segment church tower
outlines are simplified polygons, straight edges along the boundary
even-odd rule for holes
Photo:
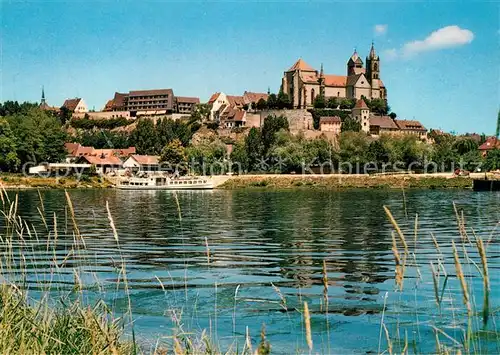
[[[320,94],[324,99],[325,95],[325,78],[323,68],[323,64],[322,62],[321,66],[319,78],[318,80],[320,85]]]
[[[362,60],[355,49],[353,54],[350,58],[347,64],[347,75],[349,76],[364,73],[363,62]]]
[[[370,52],[366,59],[367,67],[367,78],[371,85],[373,89],[379,90],[380,88],[379,82],[380,76],[380,62],[379,58],[376,54],[373,42],[371,47]]]

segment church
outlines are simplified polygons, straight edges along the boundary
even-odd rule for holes
[[[304,60],[300,59],[288,70],[283,75],[281,90],[288,94],[293,104],[293,108],[309,108],[313,106],[314,100],[317,95],[322,95],[327,99],[330,97],[349,98],[350,99],[354,98],[359,99],[363,96],[370,99],[379,98],[387,100],[387,91],[380,77],[380,60],[372,43],[370,52],[366,59],[366,69],[361,58],[355,50],[347,63],[347,75],[334,75],[324,74],[322,64],[319,72],[309,65]]]

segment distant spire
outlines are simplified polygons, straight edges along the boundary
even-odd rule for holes
[[[270,95],[271,91],[270,92],[270,87],[268,86],[267,94]]]
[[[370,50],[369,57],[370,59],[374,59],[376,58],[376,54],[374,46],[374,43],[372,39],[371,49]]]
[[[322,79],[324,76],[323,63],[321,63],[320,76]]]
[[[46,104],[46,102],[44,90],[44,86],[42,86],[42,93],[41,100],[41,104],[44,105]]]

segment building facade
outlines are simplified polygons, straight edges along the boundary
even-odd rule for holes
[[[122,93],[116,92],[113,99],[109,100],[102,111],[108,112],[113,111],[126,111],[130,112],[131,116],[173,114],[190,114],[196,105],[200,103],[199,98],[193,97],[175,97],[172,89],[155,89],[153,90],[141,90],[131,91],[127,93]]]
[[[366,69],[361,58],[356,51],[352,54],[347,63],[347,75],[334,75],[324,74],[322,64],[319,72],[300,58],[292,67],[285,71],[282,79],[281,90],[289,95],[293,108],[308,108],[313,106],[314,100],[318,95],[322,95],[326,98],[332,97],[349,98],[355,98],[359,99],[363,96],[369,99],[378,98],[387,99],[387,91],[380,77],[380,59],[376,52],[373,43],[369,54],[366,59]]]
[[[84,113],[88,112],[88,108],[85,102],[82,98],[75,98],[73,99],[66,99],[62,107],[66,108],[68,110],[73,113]]]

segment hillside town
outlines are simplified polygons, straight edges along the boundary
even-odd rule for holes
[[[481,157],[485,159],[489,151],[498,149],[499,139],[472,134],[461,138],[436,130],[429,130],[418,120],[401,118],[390,109],[388,98],[389,89],[382,80],[381,62],[373,43],[365,60],[356,51],[347,59],[345,75],[326,74],[322,63],[318,71],[301,58],[283,71],[279,93],[244,91],[240,96],[217,90],[204,102],[196,96],[178,96],[173,87],[113,93],[100,111],[89,108],[84,98],[67,98],[60,107],[50,105],[43,89],[38,109],[60,119],[67,135],[58,161],[30,167],[30,173],[48,173],[72,167],[103,174],[121,174],[131,170],[157,171],[165,151],[174,140],[178,146],[170,149],[186,149],[184,161],[201,158],[221,161],[231,159],[244,161],[243,171],[263,171],[296,172],[300,170],[299,160],[303,161],[314,152],[316,157],[336,154],[338,160],[376,161],[383,163],[404,159],[408,165],[411,159],[423,162],[430,156],[442,160],[440,170],[451,169],[459,158],[466,158],[468,168]],[[457,156],[449,159],[445,158],[451,152],[439,153],[440,145],[453,148]],[[269,163],[287,160],[288,167],[273,167]],[[290,135],[280,140],[275,135],[284,128]],[[300,154],[293,150],[297,145],[301,147]],[[320,165],[325,162],[320,159],[313,164]],[[12,162],[4,166],[19,166]]]

